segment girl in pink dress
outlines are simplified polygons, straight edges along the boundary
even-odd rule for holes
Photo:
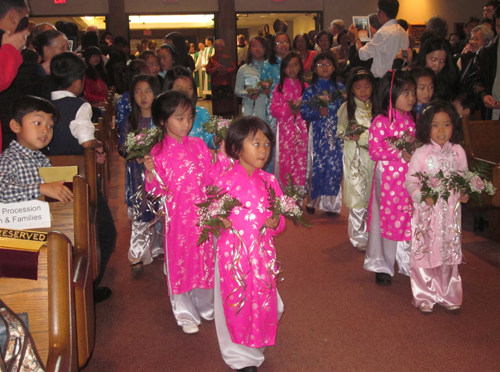
[[[406,71],[395,71],[391,70],[385,74],[381,81],[378,99],[374,108],[375,117],[369,129],[369,155],[376,162],[370,202],[368,222],[369,228],[369,234],[364,265],[365,269],[376,273],[376,283],[382,285],[390,285],[394,271],[394,262],[398,262],[399,272],[409,276],[411,232],[410,197],[404,186],[405,178],[411,156],[407,151],[394,148],[385,139],[392,136],[400,137],[406,130],[414,136],[415,126],[412,111],[415,100],[415,83],[410,73]]]
[[[285,228],[284,217],[272,218],[272,213],[269,209],[269,189],[273,188],[277,196],[283,195],[277,180],[273,175],[262,170],[269,157],[274,136],[269,126],[258,117],[241,117],[233,122],[228,130],[225,147],[228,155],[236,160],[232,169],[224,174],[216,181],[216,185],[241,202],[243,207],[236,207],[224,222],[227,229],[223,231],[217,241],[217,258],[215,278],[215,320],[218,340],[223,359],[230,367],[239,371],[256,371],[258,366],[264,361],[264,350],[266,346],[274,345],[278,322],[283,311],[283,304],[276,288],[277,265],[273,237]]]
[[[276,161],[274,174],[278,179],[282,187],[287,186],[287,175],[290,174],[294,185],[297,185],[305,188],[305,183],[307,160],[307,138],[308,138],[306,121],[301,118],[299,110],[303,93],[305,89],[308,85],[303,81],[303,69],[301,60],[298,54],[294,52],[289,52],[283,57],[280,69],[280,81],[275,88],[270,108],[271,115],[277,119],[277,132]],[[291,108],[290,102],[293,104]]]
[[[146,156],[144,161],[147,171],[146,190],[158,195],[166,195],[165,208],[169,218],[165,223],[165,260],[168,288],[174,316],[185,333],[194,333],[198,331],[198,326],[201,322],[201,317],[207,320],[213,319],[213,294],[214,260],[213,244],[211,240],[199,245],[197,243],[201,230],[197,225],[198,218],[196,204],[206,201],[206,186],[212,183],[230,162],[223,154],[219,153],[219,158],[213,165],[211,152],[201,138],[188,136],[192,126],[196,111],[192,101],[184,92],[173,90],[161,94],[153,101],[152,112],[153,122],[164,130],[164,139],[152,149],[150,156]]]
[[[423,199],[419,180],[414,174],[418,172],[434,174],[440,171],[446,176],[454,172],[468,169],[465,151],[459,144],[462,136],[458,114],[451,103],[442,101],[433,101],[425,108],[417,122],[416,131],[417,138],[426,145],[417,149],[412,157],[406,177],[405,186],[413,200],[414,208],[412,219],[412,242],[410,268],[410,277],[413,296],[412,304],[425,314],[431,312],[436,303],[450,310],[459,310],[462,300],[462,284],[458,269],[462,259],[461,244],[461,236],[455,224],[461,225],[461,213],[460,202],[467,202],[470,196],[452,192],[447,202],[440,197],[435,204],[432,198]]]

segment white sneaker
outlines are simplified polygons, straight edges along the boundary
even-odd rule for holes
[[[197,333],[199,330],[198,326],[195,324],[185,324],[187,325],[182,325],[182,329],[184,333],[189,334]]]

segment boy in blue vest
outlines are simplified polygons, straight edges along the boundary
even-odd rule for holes
[[[50,155],[82,155],[84,152],[84,148],[94,148],[97,155],[97,162],[102,164],[104,160],[103,144],[94,137],[95,128],[91,120],[92,114],[92,108],[90,104],[83,99],[78,97],[83,93],[84,87],[84,79],[86,68],[85,62],[73,53],[67,52],[57,55],[52,58],[50,67],[51,71],[51,77],[57,85],[59,90],[52,92],[51,97],[52,101],[59,111],[60,116],[54,131],[54,135],[53,140],[49,147]]]
[[[59,111],[59,119],[56,124],[53,139],[49,147],[49,155],[78,155],[84,153],[84,148],[94,148],[97,155],[95,160],[102,165],[106,159],[101,142],[94,138],[95,129],[91,120],[92,108],[88,102],[78,97],[84,90],[84,78],[86,66],[82,59],[70,52],[65,52],[52,57],[50,68],[52,78],[60,90],[51,93],[52,101]],[[98,221],[97,226],[97,239],[101,258],[99,275],[94,281],[94,302],[101,302],[110,297],[112,293],[108,287],[98,287],[103,277],[104,272],[115,245],[116,239],[116,228],[107,202],[99,189],[97,204]]]
[[[70,203],[73,199],[73,193],[61,182],[44,183],[38,172],[38,168],[50,166],[50,161],[40,150],[48,145],[53,138],[54,123],[58,118],[58,112],[56,108],[51,102],[41,98],[27,95],[16,100],[12,105],[11,112],[12,118],[9,124],[11,129],[16,135],[16,140],[12,140],[9,146],[0,156],[0,202],[5,203],[17,202],[38,199],[43,195],[56,199],[63,203]]]

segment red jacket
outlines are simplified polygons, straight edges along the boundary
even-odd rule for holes
[[[16,76],[19,68],[23,61],[21,54],[15,47],[9,44],[1,45],[0,52],[0,92],[8,88]],[[2,134],[0,130],[0,154],[2,150]]]

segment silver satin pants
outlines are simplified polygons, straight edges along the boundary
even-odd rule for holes
[[[337,196],[327,195],[321,195],[306,205],[309,207],[319,209],[326,212],[330,212],[339,213],[342,208],[342,188],[340,188]]]
[[[170,295],[170,299],[172,306],[173,313],[179,326],[195,324],[198,325],[201,323],[201,318],[208,320],[213,320],[214,316],[214,289],[207,289],[195,288],[187,293]]]
[[[365,246],[367,245],[368,239],[367,223],[368,211],[366,208],[360,209],[353,209],[349,208],[348,227],[348,231],[349,237],[351,242],[354,247]]]
[[[397,259],[398,265],[398,271],[405,275],[410,275],[409,265],[410,261],[411,241],[396,241],[384,238],[381,233],[380,224],[380,200],[381,170],[377,167],[374,189],[371,202],[371,217],[369,229],[368,242],[365,256],[364,269],[370,271],[378,273],[386,273],[394,276],[394,265]]]
[[[423,304],[433,307],[436,303],[444,306],[461,305],[463,292],[461,278],[458,271],[458,265],[443,265],[435,268],[416,268],[412,267],[410,270],[410,277],[413,296],[412,304],[417,308]]]
[[[133,216],[132,207],[127,207],[127,214],[131,222],[131,231],[130,244],[128,254],[128,258],[131,264],[132,264],[142,261],[143,264],[150,264],[156,256],[163,252],[161,234],[158,233],[157,228],[157,224],[152,224],[149,222],[145,222],[133,221]]]
[[[217,336],[221,353],[226,364],[233,369],[241,369],[247,367],[255,366],[257,367],[261,365],[265,359],[264,354],[265,347],[257,348],[252,348],[244,345],[233,343],[230,336],[226,323],[223,306],[222,297],[220,289],[220,278],[218,266],[218,262],[216,260],[215,270],[214,293],[215,297],[214,301],[215,321]],[[277,294],[278,316],[278,320],[280,319],[284,311],[284,305],[278,292]]]

